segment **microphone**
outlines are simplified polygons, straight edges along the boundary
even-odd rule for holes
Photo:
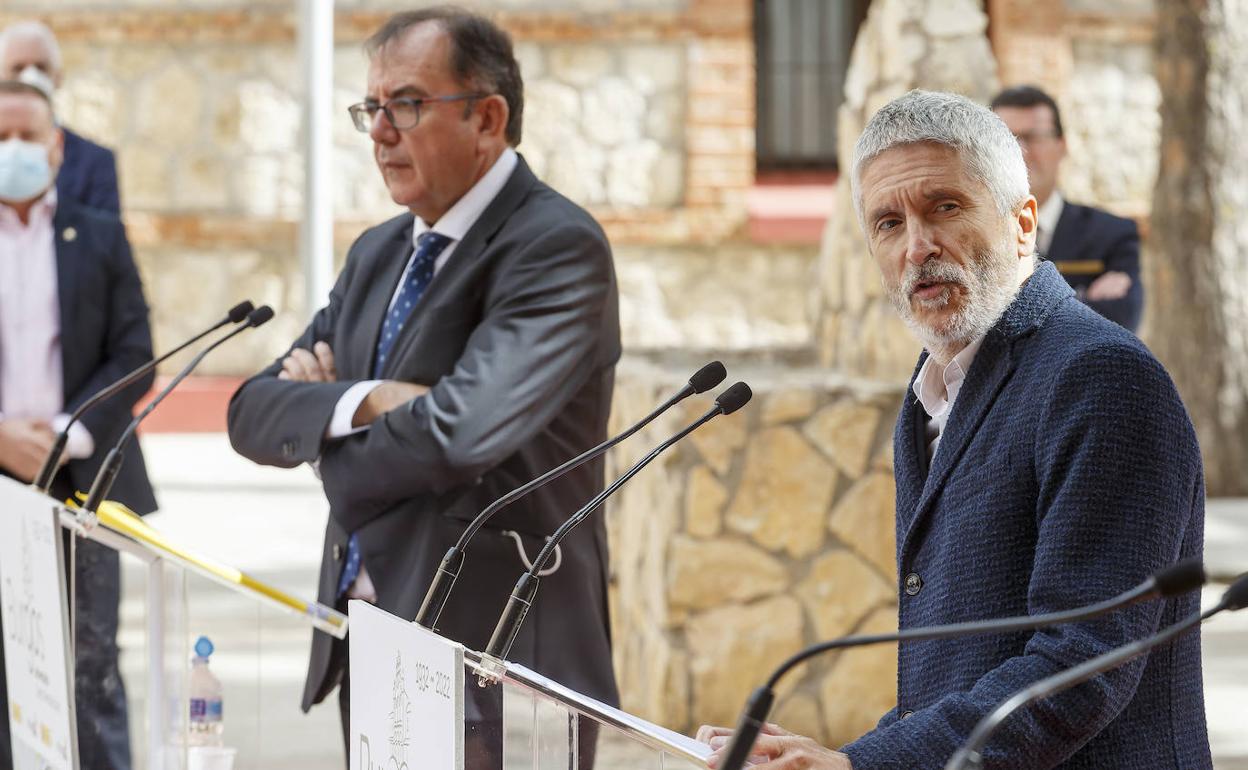
[[[625,431],[502,496],[481,511],[467,527],[454,546],[447,551],[423,600],[414,622],[428,629],[433,629],[447,601],[464,562],[464,549],[480,528],[498,511],[528,494],[602,454],[631,436],[678,403],[691,395],[702,393],[716,386],[726,378],[726,369],[720,361],[714,361],[705,365],[691,376],[686,386],[651,413]]]
[[[1199,588],[1208,580],[1201,561],[1193,559],[1179,562],[1151,576],[1139,585],[1108,600],[1078,608],[1036,615],[1020,616],[907,629],[885,634],[850,636],[815,644],[795,654],[778,666],[765,684],[752,693],[736,727],[721,770],[741,770],[766,720],[775,698],[774,688],[787,672],[811,657],[836,649],[896,641],[921,641],[1030,630],[1088,619],[1146,600],[1176,596]]]
[[[982,752],[990,736],[999,725],[1016,710],[1066,690],[1125,663],[1157,647],[1167,644],[1211,617],[1225,611],[1235,611],[1248,606],[1248,573],[1244,573],[1226,590],[1218,603],[1207,611],[1193,615],[1152,635],[1119,647],[1071,668],[1036,682],[1008,698],[980,720],[965,743],[947,763],[946,770],[959,770],[964,767],[975,768],[982,767]]]
[[[159,357],[142,365],[112,384],[97,392],[84,402],[71,414],[67,423],[57,436],[32,486],[40,493],[47,494],[58,467],[67,442],[70,429],[86,412],[102,401],[116,394],[153,370],[161,363],[216,330],[229,324],[236,324],[243,320],[253,311],[254,307],[250,301],[243,301],[229,310],[226,316],[207,329]]]
[[[251,328],[259,327],[273,318],[275,312],[267,304],[249,312],[246,316],[246,322],[213,342],[197,354],[141,412],[133,418],[106,457],[93,482],[82,509],[92,515],[109,492],[121,466],[125,444],[131,439],[141,421],[213,350],[228,340]]]
[[[737,382],[717,397],[713,407],[698,419],[659,445],[563,523],[548,540],[528,570],[519,579],[497,624],[484,656],[494,667],[498,667],[510,651],[524,619],[535,598],[540,578],[539,574],[546,566],[560,542],[579,524],[602,505],[606,499],[665,450],[717,416],[731,414],[746,404],[752,398],[752,390],[743,382]]]

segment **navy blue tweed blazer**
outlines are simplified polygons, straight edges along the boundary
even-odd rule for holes
[[[924,411],[908,390],[895,433],[900,627],[904,628],[1067,609],[1114,596],[1180,559],[1202,555],[1204,494],[1202,465],[1193,427],[1168,374],[1137,338],[1080,303],[1051,263],[1042,262],[996,326],[987,335],[968,373],[929,469],[924,448]],[[1033,682],[1199,611],[1195,594],[1174,600],[1145,602],[1099,620],[1033,632],[903,644],[898,657],[898,704],[873,731],[843,748],[856,768],[941,768],[982,716],[1011,694]],[[1041,768],[1191,770],[1211,767],[1203,703],[1199,635],[1192,633],[1178,642],[1010,717],[995,734],[985,755],[985,767],[1024,770]]]

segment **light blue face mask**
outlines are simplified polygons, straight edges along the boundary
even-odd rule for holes
[[[0,142],[0,200],[19,203],[29,201],[42,193],[50,186],[52,177],[47,148],[41,144],[16,139]]]

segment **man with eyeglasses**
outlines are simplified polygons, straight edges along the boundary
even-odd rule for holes
[[[365,231],[352,247],[327,304],[283,357],[241,386],[229,408],[229,434],[236,450],[256,462],[285,467],[314,462],[331,507],[319,586],[320,601],[343,608],[349,598],[364,599],[404,618],[414,618],[441,558],[477,513],[501,495],[604,440],[620,346],[617,291],[610,248],[602,230],[589,214],[538,180],[514,149],[521,139],[523,81],[507,34],[486,19],[459,9],[443,7],[396,14],[365,44],[370,63],[365,101],[349,108],[354,126],[371,137],[376,163],[393,200],[411,211]],[[612,670],[607,609],[607,544],[601,516],[569,537],[514,647],[514,659],[574,689],[611,704],[619,700]],[[603,488],[603,463],[597,460],[513,504],[481,530],[468,548],[467,565],[439,620],[438,631],[478,651],[484,648],[515,581],[560,522]],[[347,644],[315,633],[303,704],[305,711],[338,687],[344,735],[349,738],[350,698]],[[501,702],[474,686],[467,706],[466,767],[499,766]]]
[[[1140,278],[1140,237],[1135,222],[1092,207],[1067,202],[1056,187],[1060,166],[1066,154],[1066,146],[1059,109],[1051,96],[1035,86],[1021,85],[1004,90],[992,100],[991,107],[1013,132],[1023,149],[1032,191],[1039,204],[1038,252],[1053,261],[1079,298],[1103,316],[1132,331],[1138,328],[1143,304],[1143,293]]]

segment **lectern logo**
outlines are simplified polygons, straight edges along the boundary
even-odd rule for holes
[[[389,715],[390,727],[390,750],[391,756],[390,767],[396,770],[407,770],[406,756],[410,740],[410,730],[411,708],[405,685],[405,675],[401,653],[396,653],[395,670],[392,692],[392,707]]]
[[[384,763],[373,764],[370,737],[362,732],[360,736],[359,755],[359,770],[408,770],[408,765],[406,760],[411,736],[411,705],[406,689],[406,675],[401,652],[396,652],[393,683],[391,697],[391,709],[388,715],[389,729],[389,759]]]

